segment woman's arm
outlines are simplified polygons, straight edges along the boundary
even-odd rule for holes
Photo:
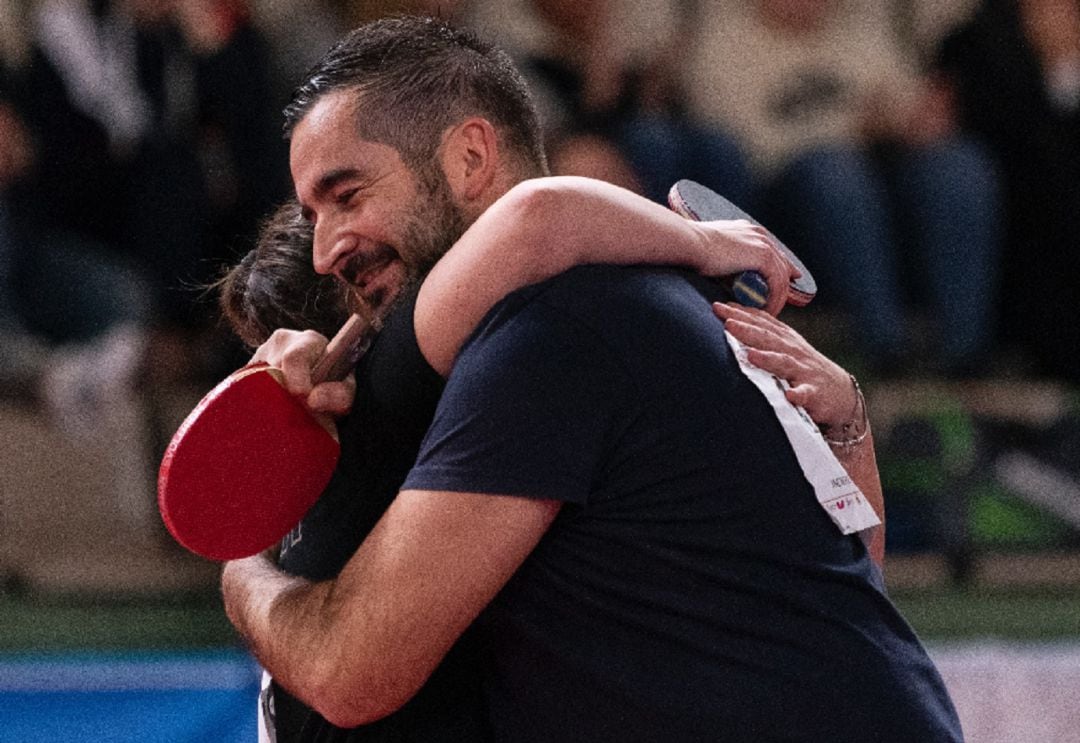
[[[882,523],[868,531],[867,546],[871,556],[879,565],[883,563],[885,542],[885,513],[883,495],[865,403],[848,372],[812,347],[800,334],[782,322],[762,312],[732,304],[716,303],[714,310],[729,332],[747,348],[747,358],[754,365],[788,381],[787,397],[792,403],[802,406],[823,432],[833,452],[847,473],[866,497]]]
[[[430,364],[442,375],[448,374],[459,347],[493,305],[515,289],[552,277],[576,265],[594,263],[681,265],[711,276],[731,275],[746,270],[758,270],[771,288],[766,310],[775,316],[784,305],[793,268],[772,245],[772,239],[765,229],[745,221],[689,222],[660,205],[608,183],[580,177],[563,176],[529,180],[515,186],[482,214],[427,276],[419,295],[414,318],[420,347]]]

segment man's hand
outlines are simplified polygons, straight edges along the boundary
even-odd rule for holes
[[[325,351],[328,339],[315,331],[301,331],[280,329],[275,331],[265,343],[257,349],[252,358],[252,363],[263,362],[281,372],[280,379],[287,391],[303,400],[311,413],[317,417],[341,417],[351,409],[355,394],[355,378],[350,374],[342,381],[328,381],[317,384],[313,382],[312,371]]]
[[[286,576],[278,570],[270,550],[250,557],[224,562],[221,576],[221,584],[224,606],[227,617],[241,635],[247,637],[253,633],[251,626],[266,622],[274,594],[268,591],[252,590],[261,585],[260,579],[287,580]]]

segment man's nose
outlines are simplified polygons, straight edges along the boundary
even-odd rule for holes
[[[327,275],[332,274],[341,257],[348,249],[348,241],[343,239],[338,230],[333,229],[327,220],[321,220],[316,223],[313,234],[313,244],[312,248],[313,266],[317,273]]]

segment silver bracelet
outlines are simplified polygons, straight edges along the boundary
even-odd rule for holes
[[[862,443],[868,435],[870,428],[867,407],[865,398],[857,379],[849,373],[849,377],[856,393],[856,400],[848,422],[839,427],[841,435],[838,439],[825,434],[832,426],[819,426],[825,441],[831,446],[847,451]],[[859,423],[861,423],[861,433],[859,429]],[[858,417],[862,420],[857,422]],[[859,414],[861,407],[861,417]]]

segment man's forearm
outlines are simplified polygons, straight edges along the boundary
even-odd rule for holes
[[[226,612],[231,622],[263,666],[276,680],[314,708],[328,670],[321,665],[324,654],[319,651],[324,641],[324,618],[321,610],[330,584],[314,584],[281,572],[263,554],[253,557],[226,563],[222,575],[222,590]]]
[[[337,726],[350,727],[371,722],[400,708],[421,688],[455,642],[505,584],[543,536],[559,511],[559,502],[522,497],[453,492],[405,491],[401,492],[337,577],[331,581],[312,583],[283,574],[264,555],[227,563],[222,578],[226,612],[264,666],[282,685]]]

